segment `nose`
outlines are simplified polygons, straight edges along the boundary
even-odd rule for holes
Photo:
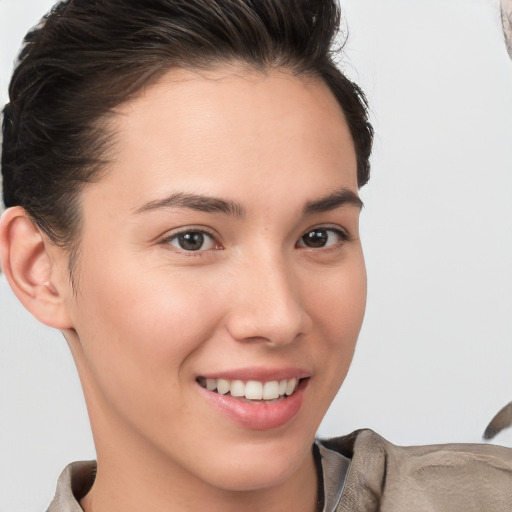
[[[281,258],[269,255],[265,258],[261,257],[256,261],[247,262],[234,276],[233,293],[226,324],[230,334],[236,341],[263,341],[276,346],[289,344],[308,331],[311,321],[301,299],[300,284],[291,269]]]

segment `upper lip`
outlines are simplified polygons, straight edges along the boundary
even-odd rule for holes
[[[306,378],[311,376],[311,373],[302,368],[292,367],[268,368],[270,367],[247,367],[245,368],[233,369],[215,372],[206,372],[208,373],[198,375],[198,377],[203,377],[209,379],[218,379],[247,381],[251,380],[265,382],[284,380],[293,378],[298,379]]]

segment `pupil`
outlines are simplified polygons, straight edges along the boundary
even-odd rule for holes
[[[326,230],[315,230],[310,232],[303,236],[303,240],[305,244],[310,247],[314,247],[316,248],[325,246],[328,240],[328,235]]]
[[[186,250],[193,251],[200,250],[204,243],[204,235],[199,232],[192,232],[190,233],[186,233],[179,236],[179,241],[180,247]]]

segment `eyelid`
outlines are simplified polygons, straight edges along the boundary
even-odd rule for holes
[[[192,225],[173,229],[162,237],[160,243],[171,247],[175,252],[187,255],[188,256],[198,256],[206,252],[213,250],[219,250],[223,248],[217,233],[210,229],[204,226],[196,226]],[[170,244],[170,242],[180,236],[187,233],[200,233],[211,238],[216,246],[212,249],[203,249],[195,251],[188,251]]]
[[[316,224],[304,230],[302,236],[311,231],[319,229],[331,230],[334,231],[339,232],[339,234],[348,239],[352,238],[348,229],[338,224]]]
[[[352,240],[350,233],[344,228],[338,225],[316,225],[311,227],[304,231],[297,241],[296,246],[303,247],[307,249],[317,250],[328,249],[334,247],[334,245],[331,245],[318,248],[309,247],[306,245],[299,245],[304,236],[308,233],[312,231],[319,230],[323,230],[335,232],[342,240],[344,242],[348,242]],[[342,243],[337,245],[344,245]]]

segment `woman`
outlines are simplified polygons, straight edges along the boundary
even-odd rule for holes
[[[6,210],[0,228],[3,269],[16,296],[42,322],[64,332],[81,378],[99,461],[72,465],[63,473],[50,511],[163,510],[456,510],[507,509],[512,503],[510,450],[498,448],[458,447],[398,449],[369,431],[314,445],[315,431],[348,371],[364,312],[366,279],[358,227],[361,202],[357,190],[368,181],[372,130],[367,119],[364,95],[334,65],[330,51],[340,17],[335,3],[320,1],[169,1],[73,0],[59,4],[40,27],[30,34],[10,86],[10,102],[4,110],[2,169]]]

